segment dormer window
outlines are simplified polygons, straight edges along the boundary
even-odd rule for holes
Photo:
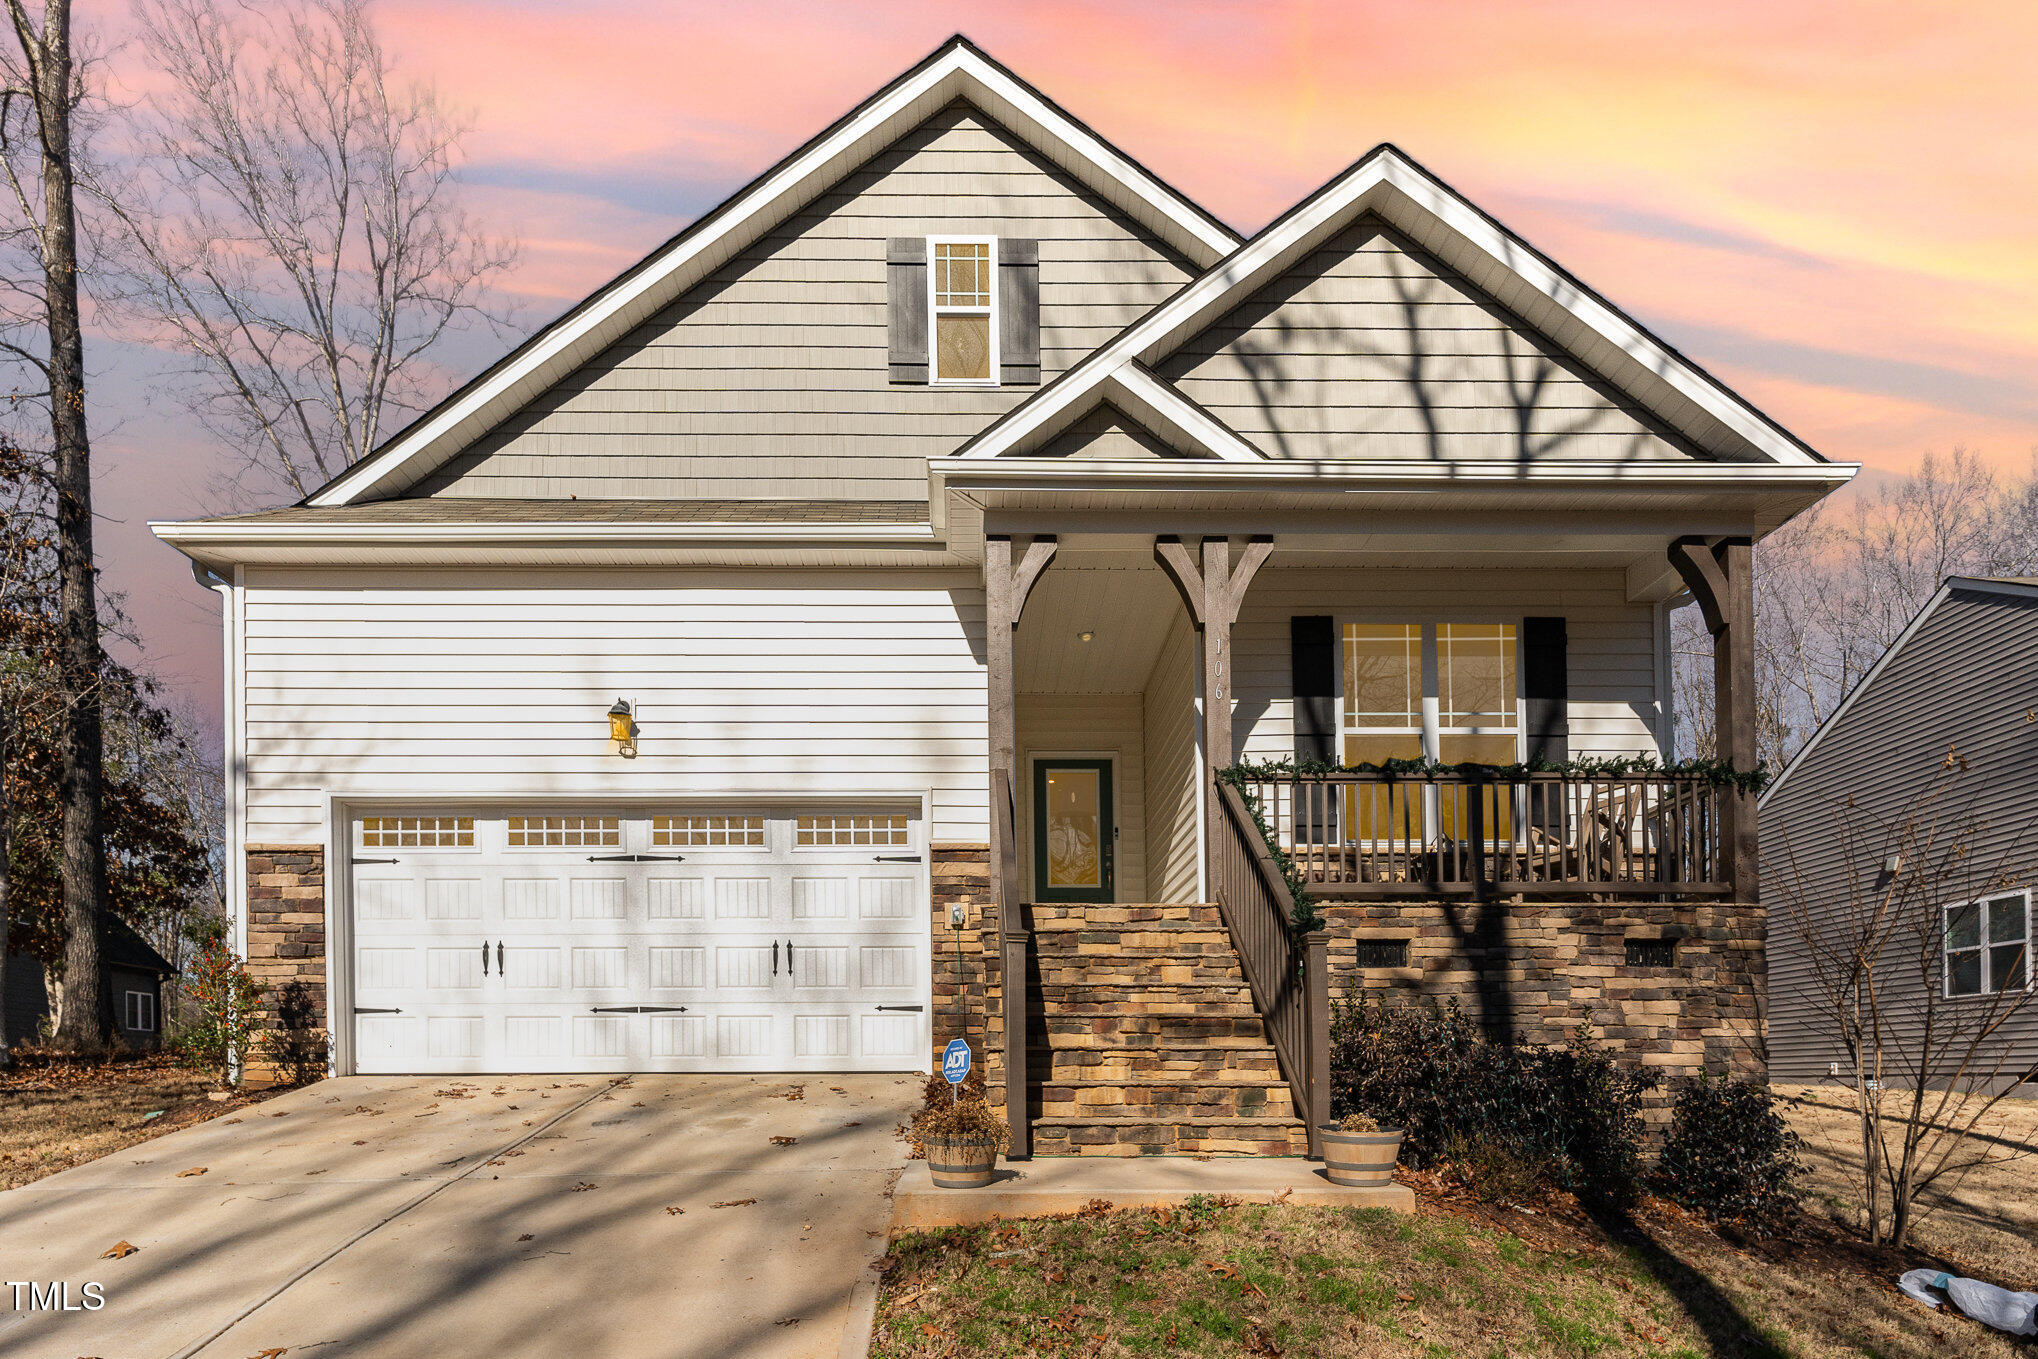
[[[995,384],[998,369],[995,271],[997,262],[996,238],[930,238],[930,382]]]

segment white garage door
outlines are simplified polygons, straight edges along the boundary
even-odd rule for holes
[[[918,816],[852,809],[621,813],[582,809],[473,814],[421,809],[359,817],[352,826],[354,1068],[363,1073],[605,1071],[920,1070],[930,1049],[928,915]]]

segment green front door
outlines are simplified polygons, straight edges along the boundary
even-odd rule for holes
[[[1033,813],[1034,855],[1034,899],[1043,902],[1109,902],[1114,900],[1115,821],[1113,811],[1112,761],[1095,759],[1075,760],[1042,759],[1034,762]]]

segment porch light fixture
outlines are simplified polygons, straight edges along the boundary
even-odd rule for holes
[[[1091,642],[1094,638],[1094,632],[1085,630],[1078,633],[1078,640],[1085,643]]]
[[[625,758],[633,758],[637,753],[632,707],[628,701],[619,697],[615,704],[608,712],[611,739],[616,742],[618,754]]]

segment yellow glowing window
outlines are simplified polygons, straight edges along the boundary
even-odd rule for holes
[[[764,818],[760,817],[690,815],[686,816],[655,816],[652,820],[652,843],[654,847],[733,848],[763,847],[766,843]]]
[[[800,816],[796,828],[797,845],[805,847],[859,846],[902,847],[911,844],[910,819],[903,815],[858,815]]]
[[[475,843],[473,818],[445,816],[390,816],[365,818],[360,823],[362,848],[472,848]]]
[[[508,819],[508,846],[525,848],[619,848],[622,840],[619,818],[592,816],[517,816]]]
[[[934,241],[930,263],[932,341],[930,350],[934,382],[991,382],[995,380],[994,252],[991,241]]]

